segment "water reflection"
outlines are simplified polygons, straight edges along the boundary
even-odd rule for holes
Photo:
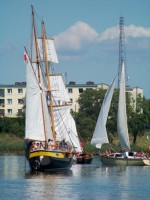
[[[25,178],[28,179],[36,179],[34,178],[43,179],[48,179],[52,177],[54,178],[55,177],[60,176],[64,177],[62,176],[72,176],[73,174],[72,170],[68,169],[62,170],[62,169],[60,170],[53,170],[46,172],[33,172],[29,171],[25,173]]]
[[[25,162],[24,162],[25,160],[23,156],[11,156],[7,155],[9,156],[0,156],[0,177],[10,178],[8,179],[16,178],[20,177],[20,176],[25,169]]]
[[[23,200],[29,199],[36,200],[43,200],[47,199],[56,200],[62,199],[67,200],[73,199],[74,200],[95,200],[99,199],[106,200],[130,199],[134,200],[149,199],[149,179],[150,167],[130,166],[102,166],[99,157],[94,157],[92,164],[88,165],[80,165],[74,164],[70,170],[54,170],[47,172],[30,172],[28,165],[25,166],[24,156],[0,156],[0,199]],[[9,187],[9,193],[7,192]]]

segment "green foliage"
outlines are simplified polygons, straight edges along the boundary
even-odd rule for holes
[[[99,113],[100,107],[102,103],[104,95],[106,91],[102,90],[92,90],[88,89],[82,93],[79,98],[78,101],[80,108],[78,113],[73,112],[73,115],[75,119],[77,126],[78,133],[79,133],[84,140],[85,141],[90,141],[92,135],[95,127],[96,121],[97,118]]]
[[[104,95],[106,91],[104,90],[95,90],[87,89],[87,90],[83,92],[80,96],[78,100],[78,102],[80,106],[80,108],[79,112],[84,113],[86,116],[92,118],[90,119],[96,120],[99,112],[100,107],[101,107]]]
[[[16,118],[12,118],[4,117],[5,118],[0,118],[0,133],[11,133],[19,137],[23,137],[24,135],[25,126],[24,123],[24,119],[20,117]]]
[[[24,144],[23,139],[22,139],[18,137],[13,134],[9,133],[10,134],[5,133],[1,133],[0,136],[0,153],[15,153],[19,154],[24,152]]]
[[[88,89],[83,92],[80,96],[78,101],[80,108],[78,113],[73,112],[73,113],[77,126],[78,133],[80,134],[84,141],[86,141],[90,142],[91,139],[93,134],[96,123],[99,113],[104,97],[106,90],[90,90]],[[145,125],[150,125],[150,100],[147,100],[139,95],[136,100],[136,103],[135,101],[132,97],[130,93],[127,93],[126,98],[127,109],[128,125],[129,132],[133,137],[133,143],[135,146],[137,136],[139,135],[139,136],[144,134],[144,129]],[[118,90],[115,90],[112,101],[107,122],[107,129],[109,137],[109,140],[113,142],[114,139],[117,135],[117,121],[118,99]]]

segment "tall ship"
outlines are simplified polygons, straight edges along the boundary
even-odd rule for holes
[[[25,155],[29,163],[30,167],[32,171],[37,170],[41,171],[45,171],[53,169],[67,169],[71,168],[73,161],[73,157],[76,152],[81,151],[81,149],[75,123],[70,111],[70,100],[67,93],[65,86],[63,82],[62,74],[56,72],[55,67],[58,63],[58,60],[56,52],[53,38],[47,38],[44,21],[41,22],[41,33],[39,36],[37,33],[34,10],[33,6],[31,6],[32,10],[32,28],[30,42],[30,46],[29,51],[25,48],[24,58],[26,62],[26,80],[27,84],[26,88],[25,111],[26,115],[25,130]]]

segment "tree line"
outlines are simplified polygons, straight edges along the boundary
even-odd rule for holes
[[[74,118],[76,122],[77,128],[78,133],[84,141],[90,141],[92,137],[96,123],[99,113],[106,91],[102,89],[98,90],[93,90],[87,89],[81,94],[78,100],[79,106],[80,107],[78,112],[72,112]],[[128,124],[129,134],[133,134],[133,144],[135,144],[138,135],[143,135],[146,127],[150,127],[150,99],[144,98],[139,95],[136,100],[132,96],[130,93],[127,93],[127,112]],[[10,133],[14,134],[19,137],[23,138],[25,131],[25,112],[20,113],[22,114],[18,114],[17,118],[7,118],[9,117],[0,118],[0,133]],[[107,122],[107,129],[109,137],[111,143],[111,139],[117,135],[117,118],[118,98],[118,94],[119,96],[118,90],[115,90],[112,101]]]
[[[92,137],[96,123],[104,97],[106,90],[101,89],[99,90],[90,90],[88,89],[83,92],[78,99],[79,107],[80,105],[79,112],[73,112],[73,115],[75,119],[77,125],[77,129],[80,136],[82,137],[84,141],[90,141]],[[126,97],[127,109],[127,117],[129,134],[132,134],[133,138],[133,144],[136,144],[136,140],[138,135],[143,135],[145,130],[145,127],[149,127],[150,125],[150,99],[146,99],[144,96],[144,98],[139,95],[137,96],[136,100],[132,97],[131,93],[127,93]],[[112,139],[112,138],[117,136],[117,119],[118,101],[119,91],[116,89],[113,96],[111,105],[107,122],[107,130],[110,143]]]

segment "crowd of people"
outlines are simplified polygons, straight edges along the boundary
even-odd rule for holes
[[[67,150],[72,151],[72,146],[63,139],[62,141],[56,144],[54,144],[54,141],[50,139],[49,138],[47,142],[31,141],[29,143],[29,150],[31,151],[42,150],[46,149],[44,150]]]
[[[123,153],[128,152],[128,156],[131,156],[135,158],[148,158],[150,155],[150,150],[149,148],[148,152],[140,152],[136,151],[138,152],[133,151],[129,151],[125,149],[121,149],[119,150],[121,151],[117,152],[111,147],[109,148],[107,148],[109,149],[104,152],[100,154],[103,156],[112,156],[116,153],[120,153],[120,155],[126,155]]]

